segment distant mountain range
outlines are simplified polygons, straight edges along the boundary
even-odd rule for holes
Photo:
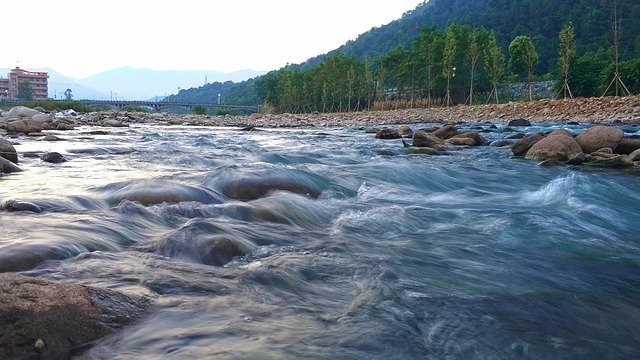
[[[148,69],[140,69],[129,67],[124,67],[99,73],[83,79],[76,79],[59,73],[52,69],[47,68],[27,69],[25,70],[47,72],[49,76],[49,98],[61,99],[65,91],[71,89],[74,99],[111,100],[161,100],[166,96],[177,93],[182,89],[198,87],[206,83],[233,81],[240,82],[265,74],[266,71],[243,70],[227,74],[210,70],[178,71],[170,70],[156,71]],[[0,69],[0,76],[5,76],[11,70],[7,69]]]

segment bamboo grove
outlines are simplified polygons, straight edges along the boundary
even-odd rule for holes
[[[501,101],[498,87],[506,77],[511,81],[531,81],[532,67],[536,66],[538,57],[533,44],[527,36],[518,36],[512,43],[526,42],[525,53],[505,51],[497,44],[495,33],[482,27],[478,28],[452,24],[443,30],[435,25],[423,27],[420,33],[407,48],[398,47],[373,60],[366,58],[362,61],[339,52],[325,59],[313,68],[304,70],[287,67],[267,74],[257,79],[254,83],[258,100],[282,112],[296,113],[321,112],[342,112],[389,108],[400,104],[404,107],[450,106],[460,104],[474,104]],[[596,83],[603,83],[611,70],[610,62],[604,60],[606,51],[602,49],[598,52],[585,54],[583,58],[575,59],[574,51],[570,60],[587,67],[596,67],[586,75],[578,71],[569,71],[570,64],[562,64],[562,73],[546,76],[556,78],[561,88],[569,82],[576,81],[577,96],[587,96],[578,90],[581,81],[592,82],[592,88],[597,88]],[[623,64],[630,72],[631,82],[640,84],[640,58]],[[520,62],[529,66],[519,66]]]

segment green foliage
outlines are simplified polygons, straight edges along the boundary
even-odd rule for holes
[[[497,86],[505,71],[505,57],[504,53],[500,47],[498,47],[496,40],[495,34],[492,30],[488,38],[488,43],[484,50],[484,68],[492,88],[490,96],[494,98],[497,104],[499,101]]]
[[[122,109],[125,111],[132,112],[136,112],[149,113],[149,110],[145,108],[141,107],[129,106],[127,106]]]
[[[509,57],[508,67],[511,72],[515,74],[520,74],[525,73],[526,75],[529,91],[529,100],[533,101],[532,94],[531,85],[533,70],[539,61],[539,57],[531,40],[528,36],[521,36],[516,37],[510,44],[508,50],[509,48],[510,59]]]
[[[570,69],[575,59],[577,51],[575,41],[575,34],[573,24],[570,22],[565,25],[559,34],[559,68],[563,81],[562,89],[564,94],[565,99],[569,93],[570,95],[570,87],[568,84]]]
[[[640,58],[619,63],[619,77],[629,92],[636,94],[640,94]],[[610,64],[602,71],[601,82],[602,88],[605,89],[614,78],[615,64]],[[615,95],[615,90],[613,84],[607,95]],[[619,94],[622,95],[627,93],[623,89],[619,89]]]
[[[208,110],[206,106],[201,104],[196,104],[198,105],[194,105],[192,109],[192,113],[198,115],[206,115],[208,112]]]
[[[538,55],[532,42],[530,37],[521,35],[516,37],[509,45],[509,54],[510,56],[508,64],[508,68],[512,73],[530,76],[533,70],[538,63],[539,59]]]
[[[169,101],[184,101],[200,103],[216,103],[219,94],[229,104],[264,104],[285,112],[331,111],[347,111],[370,108],[373,101],[402,100],[412,104],[417,97],[440,102],[449,93],[454,104],[471,100],[471,92],[487,94],[499,102],[497,86],[501,81],[517,82],[522,75],[528,80],[567,76],[573,94],[577,96],[599,96],[611,79],[604,70],[612,61],[611,57],[602,57],[612,45],[612,24],[613,2],[600,0],[431,0],[404,14],[402,18],[382,27],[374,28],[335,50],[299,65],[292,65],[242,83],[213,83],[169,97]],[[620,38],[621,58],[626,67],[620,70],[622,79],[631,90],[636,79],[634,62],[640,55],[640,19],[640,5],[634,0],[616,0],[619,13],[623,15],[623,26]],[[505,76],[505,62],[512,73]],[[507,52],[509,44],[514,43],[514,48]],[[567,28],[571,23],[572,35]]]
[[[20,82],[18,85],[18,90],[17,99],[20,101],[32,101],[34,100],[32,87],[30,82],[25,80],[25,81]]]
[[[214,113],[214,115],[218,116],[231,115],[232,113],[232,112],[226,109],[217,109]]]

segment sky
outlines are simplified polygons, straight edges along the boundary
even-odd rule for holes
[[[0,68],[13,68],[17,65],[22,69],[48,68],[70,77],[81,79],[97,73],[127,66],[157,70],[209,70],[227,73],[249,69],[259,71],[277,70],[289,63],[302,63],[308,59],[335,49],[374,27],[379,27],[399,18],[406,12],[418,6],[423,0],[232,0],[225,1],[195,0],[81,0],[22,0],[9,6],[5,3],[2,19],[2,28],[6,30],[0,53]]]

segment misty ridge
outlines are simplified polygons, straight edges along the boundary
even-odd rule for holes
[[[48,68],[36,68],[28,70],[47,72],[49,76],[48,83],[49,97],[53,99],[62,99],[66,90],[71,88],[74,100],[86,99],[99,100],[143,100],[160,101],[165,97],[172,94],[177,94],[179,90],[203,86],[207,83],[232,81],[239,82],[265,74],[266,71],[243,70],[230,73],[226,73],[210,70],[192,70],[188,71],[172,70],[163,70],[159,71],[129,67],[124,67],[103,72],[81,79],[70,77]],[[0,69],[0,75],[5,76],[11,70],[7,69]]]

